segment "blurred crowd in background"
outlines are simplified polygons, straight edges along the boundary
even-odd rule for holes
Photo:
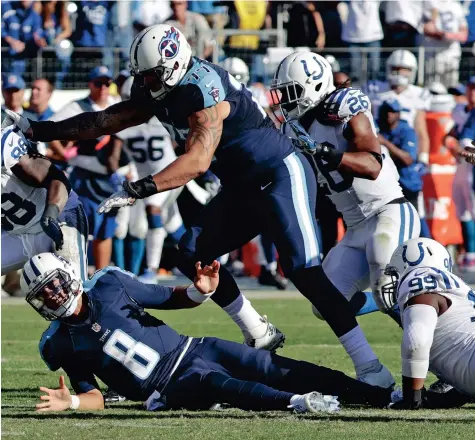
[[[196,55],[220,64],[249,88],[261,106],[273,117],[268,87],[279,62],[294,50],[311,50],[324,54],[333,67],[335,86],[360,86],[370,98],[381,142],[395,161],[406,198],[416,206],[422,218],[422,235],[458,247],[457,260],[460,271],[475,272],[475,212],[472,167],[458,158],[462,139],[474,139],[475,115],[475,2],[454,0],[334,1],[299,2],[237,1],[100,1],[30,1],[2,2],[2,94],[5,107],[35,120],[64,119],[73,106],[76,112],[102,109],[121,99],[121,92],[128,77],[128,49],[134,36],[145,27],[158,23],[171,23],[185,34]],[[278,272],[276,251],[264,236],[223,259],[235,275],[256,275],[262,284],[285,290],[287,283]],[[184,227],[219,190],[219,182],[210,172],[197,182],[201,190],[186,187],[177,199]],[[132,266],[116,253],[123,247],[110,244],[125,239],[133,250],[135,236],[119,227],[99,254],[89,256],[97,269],[112,262],[140,274],[151,272],[145,258]],[[322,251],[325,255],[344,232],[344,226],[329,199],[321,196],[317,210],[322,233]],[[184,230],[177,227],[166,239],[163,255],[151,278],[173,275],[177,237],[175,232]],[[40,148],[63,169],[70,170],[77,146],[56,141]],[[391,76],[408,75],[406,86],[392,87]],[[410,113],[397,96],[410,95]],[[82,91],[81,100],[70,103],[78,90]],[[396,48],[408,48],[395,55]],[[6,282],[4,289],[13,293]]]
[[[385,60],[393,48],[412,48],[424,66],[418,79],[419,83],[436,80],[449,87],[458,83],[460,74],[462,80],[467,80],[474,65],[472,48],[475,41],[475,3],[470,0],[407,0],[375,1],[371,0],[295,2],[254,0],[250,1],[180,1],[153,0],[137,1],[2,1],[2,36],[3,70],[22,75],[28,80],[39,76],[48,78],[59,88],[74,88],[86,86],[89,69],[103,63],[115,74],[128,66],[128,49],[133,37],[144,28],[153,24],[170,23],[178,27],[188,39],[196,55],[220,63],[225,57],[237,56],[249,64],[252,81],[269,83],[276,64],[288,53],[287,48],[306,47],[319,52],[333,55],[339,62],[342,70],[349,72],[354,82],[384,78]]]

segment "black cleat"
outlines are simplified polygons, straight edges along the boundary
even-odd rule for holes
[[[282,277],[279,273],[268,270],[265,266],[261,266],[261,271],[258,280],[260,285],[275,287],[280,290],[284,290],[287,288],[288,282],[286,278]]]
[[[126,400],[126,398],[120,395],[115,391],[112,389],[108,388],[103,394],[104,402],[107,403],[113,403],[122,402]]]

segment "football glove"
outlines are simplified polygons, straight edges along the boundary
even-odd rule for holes
[[[53,204],[49,204],[45,210],[43,215],[40,221],[41,226],[46,235],[52,239],[55,244],[56,250],[61,250],[64,243],[63,233],[58,219],[60,211],[57,205]]]

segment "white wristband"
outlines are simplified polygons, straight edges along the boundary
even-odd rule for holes
[[[191,285],[186,289],[187,295],[193,302],[200,304],[206,301],[213,295],[214,291],[211,292],[207,294],[204,294],[198,291],[194,285]]]
[[[70,409],[74,410],[78,409],[80,404],[80,400],[78,396],[76,395],[71,395],[71,402]]]

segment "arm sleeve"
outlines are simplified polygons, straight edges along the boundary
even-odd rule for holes
[[[421,304],[409,305],[404,311],[403,316],[403,323],[404,333],[401,347],[402,373],[404,377],[425,379],[429,370],[430,351],[438,318],[436,309],[429,305]]]
[[[77,362],[72,358],[62,367],[68,376],[72,387],[77,394],[86,393],[94,389],[100,389],[100,388],[95,378],[93,373],[89,370],[88,366],[83,363]]]
[[[115,271],[115,275],[119,280],[123,286],[128,296],[140,306],[144,308],[158,309],[162,308],[160,306],[170,299],[173,293],[173,288],[156,285],[140,283],[133,275],[126,272],[119,271]]]

